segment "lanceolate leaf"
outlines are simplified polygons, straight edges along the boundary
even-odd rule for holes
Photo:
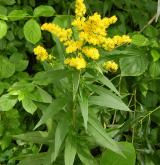
[[[79,101],[80,107],[84,122],[84,126],[87,131],[88,114],[88,98],[83,91],[80,91]]]
[[[107,165],[105,164],[114,165],[135,165],[136,157],[136,155],[134,147],[132,143],[124,142],[120,142],[116,144],[121,148],[121,149],[123,153],[125,156],[125,158],[115,153],[110,150],[107,150],[104,152],[100,161],[100,165]]]
[[[65,161],[65,165],[73,165],[76,153],[76,147],[77,143],[76,145],[76,139],[71,135],[67,137],[65,144],[65,152],[64,157]]]
[[[61,146],[69,130],[69,122],[67,118],[67,115],[61,119],[58,124],[56,130],[55,135],[54,154],[52,158],[50,159],[53,161],[55,161],[57,157]]]
[[[41,125],[42,124],[46,123],[47,120],[51,118],[55,115],[61,110],[62,110],[62,109],[66,103],[66,102],[65,98],[63,98],[59,99],[53,100],[53,104],[52,102],[45,111],[43,115],[38,123],[35,127],[35,129]]]
[[[89,99],[89,105],[97,105],[106,107],[115,109],[120,110],[126,111],[130,111],[130,110],[123,102],[120,97],[114,94],[110,91],[102,87],[99,87],[95,85],[93,86],[94,85],[90,86],[92,90],[93,91],[97,93],[98,94],[100,95],[96,96],[91,96]]]
[[[103,147],[105,147],[122,156],[123,155],[120,149],[114,140],[110,137],[108,135],[103,128],[97,119],[93,114],[90,114],[89,117],[88,131],[93,137],[96,142]]]

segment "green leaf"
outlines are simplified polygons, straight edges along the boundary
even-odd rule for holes
[[[75,96],[76,97],[79,86],[80,76],[80,72],[79,71],[75,71],[75,73],[74,71],[72,75],[73,87],[73,100],[75,100]]]
[[[79,100],[80,107],[84,122],[84,126],[87,131],[88,116],[88,98],[84,92],[82,91],[80,91]]]
[[[27,97],[24,97],[22,100],[22,105],[25,110],[29,113],[32,114],[36,111],[37,107],[31,99]]]
[[[51,139],[49,139],[48,134],[48,132],[40,131],[35,131],[33,132],[29,132],[24,134],[14,135],[13,138],[18,139],[29,142],[41,144],[48,144],[52,142],[53,144],[53,140]]]
[[[34,16],[39,17],[40,16],[49,17],[54,15],[55,13],[55,9],[54,11],[53,7],[45,5],[41,5],[37,7],[34,9]]]
[[[24,55],[19,53],[15,53],[11,55],[13,56],[10,57],[10,61],[15,64],[15,70],[20,72],[25,70],[27,67],[29,62],[27,61],[29,60],[24,60],[23,57]]]
[[[8,17],[10,21],[16,21],[24,19],[28,14],[25,10],[13,10],[9,13]]]
[[[154,62],[158,61],[160,58],[160,54],[157,50],[153,49],[152,48],[151,53],[152,57]]]
[[[0,21],[0,39],[1,39],[6,35],[8,27],[5,21],[1,20]]]
[[[62,109],[66,103],[66,102],[65,98],[61,98],[59,99],[53,100],[53,104],[52,102],[45,111],[43,115],[40,120],[35,127],[35,129],[41,125],[41,124],[46,123],[48,119],[53,118],[53,116],[55,116],[61,109],[62,111]]]
[[[52,83],[56,81],[59,81],[69,75],[70,72],[69,71],[65,69],[66,70],[60,69],[62,70],[52,70],[40,72],[37,73],[33,79],[33,81],[35,84],[42,85],[47,85]]]
[[[120,59],[120,63],[121,73],[122,76],[138,76],[144,73],[148,67],[149,60],[148,62],[147,56],[143,55],[137,55],[139,56],[125,57]]]
[[[69,122],[67,118],[67,114],[66,116],[62,117],[60,121],[58,123],[55,133],[55,142],[54,147],[55,145],[54,150],[54,154],[52,158],[51,156],[51,160],[54,161],[55,161],[57,157],[61,146],[69,130]]]
[[[23,29],[25,37],[28,41],[34,44],[36,44],[41,38],[41,29],[39,25],[34,19],[29,19],[31,20],[28,20],[25,24]]]
[[[97,93],[98,94],[100,95],[98,96],[91,96],[89,99],[89,105],[97,105],[106,107],[125,111],[130,111],[130,110],[122,101],[119,96],[117,96],[110,91],[102,87],[101,87],[94,85],[95,86],[90,86],[92,90],[93,91]]]
[[[37,98],[35,100],[36,101],[47,103],[52,103],[52,96],[46,92],[46,91],[39,87],[37,87],[36,94],[37,94]],[[34,96],[33,99],[34,100]]]
[[[8,60],[9,59],[1,56],[0,57],[1,64],[0,67],[0,78],[8,78],[12,76],[14,74],[15,70],[15,65]]]
[[[46,152],[42,153],[38,153],[25,155],[25,159],[24,157],[20,162],[20,163],[17,164],[19,165],[39,165],[40,162],[41,164],[42,165],[49,165],[50,163],[50,154]]]
[[[74,137],[70,136],[68,136],[65,143],[65,151],[64,155],[65,165],[73,165],[76,153],[76,143]]]
[[[74,18],[73,16],[69,15],[59,15],[61,16],[56,16],[54,19],[53,23],[57,24],[58,25],[63,28],[67,28],[70,27],[71,23]]]
[[[16,103],[17,102],[17,98],[10,96],[6,94],[7,95],[2,95],[0,98],[0,111],[7,111],[12,109]]]
[[[149,70],[150,75],[152,78],[156,78],[160,76],[160,61],[156,61],[156,62],[151,63]]]
[[[117,143],[121,150],[125,156],[125,158],[115,153],[110,150],[108,150],[104,152],[100,161],[100,165],[107,165],[105,164],[114,165],[135,165],[136,156],[134,147],[132,143],[124,142],[120,142],[118,143]]]
[[[141,34],[135,34],[132,38],[132,44],[136,45],[137,46],[148,46],[150,44],[148,39],[144,36]]]
[[[14,0],[0,0],[0,4],[7,5],[12,5],[16,3],[16,1]]]
[[[108,135],[103,128],[97,119],[93,114],[90,114],[89,117],[88,131],[92,136],[97,143],[103,147],[105,147],[118,154],[121,156],[123,156],[123,154],[120,149],[116,142],[110,137]]]
[[[98,165],[96,161],[92,155],[91,154],[89,150],[86,146],[79,146],[78,150],[76,151],[78,151],[78,155],[80,159],[83,163],[85,165]]]

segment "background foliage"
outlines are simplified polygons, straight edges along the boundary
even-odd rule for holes
[[[64,156],[66,164],[70,165],[73,161],[76,151],[78,156],[75,157],[75,164],[96,164],[97,161],[100,165],[110,164],[114,164],[117,160],[119,165],[124,164],[128,165],[135,162],[135,151],[136,153],[136,164],[145,165],[157,165],[160,161],[160,143],[159,139],[160,131],[159,127],[160,116],[159,105],[160,101],[159,92],[160,65],[159,33],[160,22],[151,21],[155,18],[157,7],[157,0],[151,0],[88,0],[85,1],[89,15],[96,11],[105,16],[117,15],[119,20],[109,31],[110,35],[122,34],[129,33],[132,38],[132,44],[126,47],[121,47],[107,54],[108,60],[112,59],[119,62],[120,68],[116,74],[110,73],[106,73],[106,77],[98,77],[96,73],[91,71],[89,75],[85,74],[79,83],[78,80],[79,73],[75,72],[63,71],[60,62],[54,63],[54,69],[50,70],[49,64],[37,62],[33,53],[34,46],[39,43],[43,43],[48,49],[52,53],[59,59],[63,58],[63,48],[59,41],[53,38],[47,33],[41,34],[40,25],[45,22],[54,22],[63,27],[67,27],[74,12],[74,1],[62,0],[46,0],[42,1],[30,0],[0,0],[0,89],[0,163],[3,165],[14,165],[19,163],[20,165],[40,163],[46,165],[50,164],[51,159],[56,160],[55,164],[64,164]],[[78,102],[80,102],[79,109],[86,109],[86,104],[90,104],[92,111],[96,112],[97,116],[89,113],[89,119],[86,119],[85,111],[82,113],[83,117],[78,115],[77,125],[79,129],[74,132],[71,123],[72,118],[66,109],[70,109],[71,97],[71,83],[75,85],[73,91],[76,92],[78,83],[83,90],[79,92]],[[110,150],[106,150],[102,147],[112,148],[115,143],[111,146],[106,145],[113,143],[106,140],[113,138],[117,141],[122,141],[117,144],[122,150],[127,159]],[[115,93],[120,93],[125,104],[121,100],[117,103],[117,97],[107,93],[108,91],[104,93],[99,92],[96,86],[108,86]],[[85,124],[88,120],[89,133],[96,139],[89,138],[83,129],[83,119]],[[104,139],[93,129],[98,127],[98,132],[103,135],[107,135],[109,139]],[[112,109],[119,109],[123,110],[127,108],[125,103],[133,112],[118,111]],[[87,99],[92,90],[96,93],[87,103]],[[108,105],[103,99],[111,98],[111,105]],[[108,85],[108,77],[116,87]],[[79,150],[75,151],[75,144]],[[107,52],[101,52],[103,56]],[[63,142],[67,133],[67,139]],[[98,118],[99,124],[96,123]],[[68,105],[64,104],[68,101]],[[100,107],[96,105],[104,105]]]

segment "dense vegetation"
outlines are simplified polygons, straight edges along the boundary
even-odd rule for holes
[[[158,165],[160,161],[160,97],[159,93],[160,73],[160,23],[158,19],[156,23],[157,1],[155,0],[85,0],[86,10],[85,16],[87,21],[96,11],[102,18],[107,17],[112,18],[112,25],[107,30],[107,37],[114,38],[114,46],[109,44],[104,46],[101,42],[95,44],[91,40],[84,42],[87,48],[92,46],[94,52],[97,56],[88,55],[84,57],[86,50],[83,49],[79,56],[74,60],[74,50],[64,48],[69,45],[60,34],[61,30],[56,32],[47,27],[41,28],[46,23],[53,23],[61,28],[71,28],[75,40],[79,41],[77,26],[72,26],[72,23],[75,19],[75,0],[0,0],[0,95],[0,164],[3,165],[64,165],[79,165],[83,164],[90,165],[105,165],[109,164],[124,165]],[[39,44],[48,50],[42,49],[35,49]],[[109,60],[114,65],[105,65]],[[82,62],[80,66],[76,63],[78,61]],[[39,56],[39,52],[46,56]],[[98,29],[98,24],[93,30]],[[118,21],[113,16],[117,16]],[[72,54],[67,55],[67,51]],[[96,33],[102,33],[97,30]]]

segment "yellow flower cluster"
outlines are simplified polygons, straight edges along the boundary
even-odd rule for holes
[[[65,45],[67,54],[72,54],[70,58],[66,58],[65,63],[66,64],[77,69],[82,69],[86,67],[87,65],[87,61],[86,63],[85,58],[88,62],[90,60],[88,59],[97,60],[101,57],[99,53],[98,48],[102,48],[108,51],[110,51],[120,45],[131,42],[131,40],[128,35],[119,36],[115,36],[112,38],[108,37],[107,30],[108,27],[112,24],[113,24],[117,21],[117,17],[116,16],[101,18],[101,14],[95,13],[87,18],[85,17],[84,16],[86,12],[86,7],[84,3],[84,0],[76,0],[75,8],[75,18],[72,22],[71,25],[72,23],[73,28],[65,29],[55,24],[49,23],[44,23],[41,27],[42,30],[45,30],[50,32],[59,38],[61,42]],[[112,61],[110,61],[104,64],[105,68],[109,68],[107,70],[115,72],[118,68],[118,65]]]
[[[81,49],[81,48],[83,44],[83,43],[84,42],[80,41],[69,40],[65,42],[64,45],[67,46],[66,49],[66,53],[71,53],[75,52],[80,49]]]
[[[104,68],[109,71],[112,72],[116,72],[118,69],[118,64],[113,61],[108,61],[104,63]]]
[[[44,61],[48,59],[49,57],[48,53],[47,53],[46,49],[39,45],[38,47],[37,45],[36,49],[35,47],[33,51],[36,56],[37,60]]]
[[[74,58],[75,57],[70,58],[66,58],[64,62],[64,63],[70,65],[68,66],[74,67],[79,70],[85,68],[86,68],[87,63],[86,62],[82,56],[80,56],[82,55],[78,56]]]
[[[118,46],[119,46],[123,44],[130,43],[131,41],[130,37],[126,35],[122,35],[124,36],[115,36],[112,38],[105,38],[102,44],[102,46],[105,50],[109,50],[109,51],[113,49]]]
[[[76,0],[76,2],[75,9],[76,7],[75,11],[76,17],[83,17],[85,15],[86,11],[86,7],[84,3],[84,0]]]
[[[66,29],[62,28],[55,24],[49,23],[45,23],[41,26],[41,30],[44,30],[50,32],[59,38],[61,42],[62,42],[66,41],[70,39],[72,35],[72,30],[70,29]]]
[[[82,47],[82,52],[88,57],[94,60],[98,60],[100,56],[98,49],[97,49],[93,47],[84,47],[83,49]]]

